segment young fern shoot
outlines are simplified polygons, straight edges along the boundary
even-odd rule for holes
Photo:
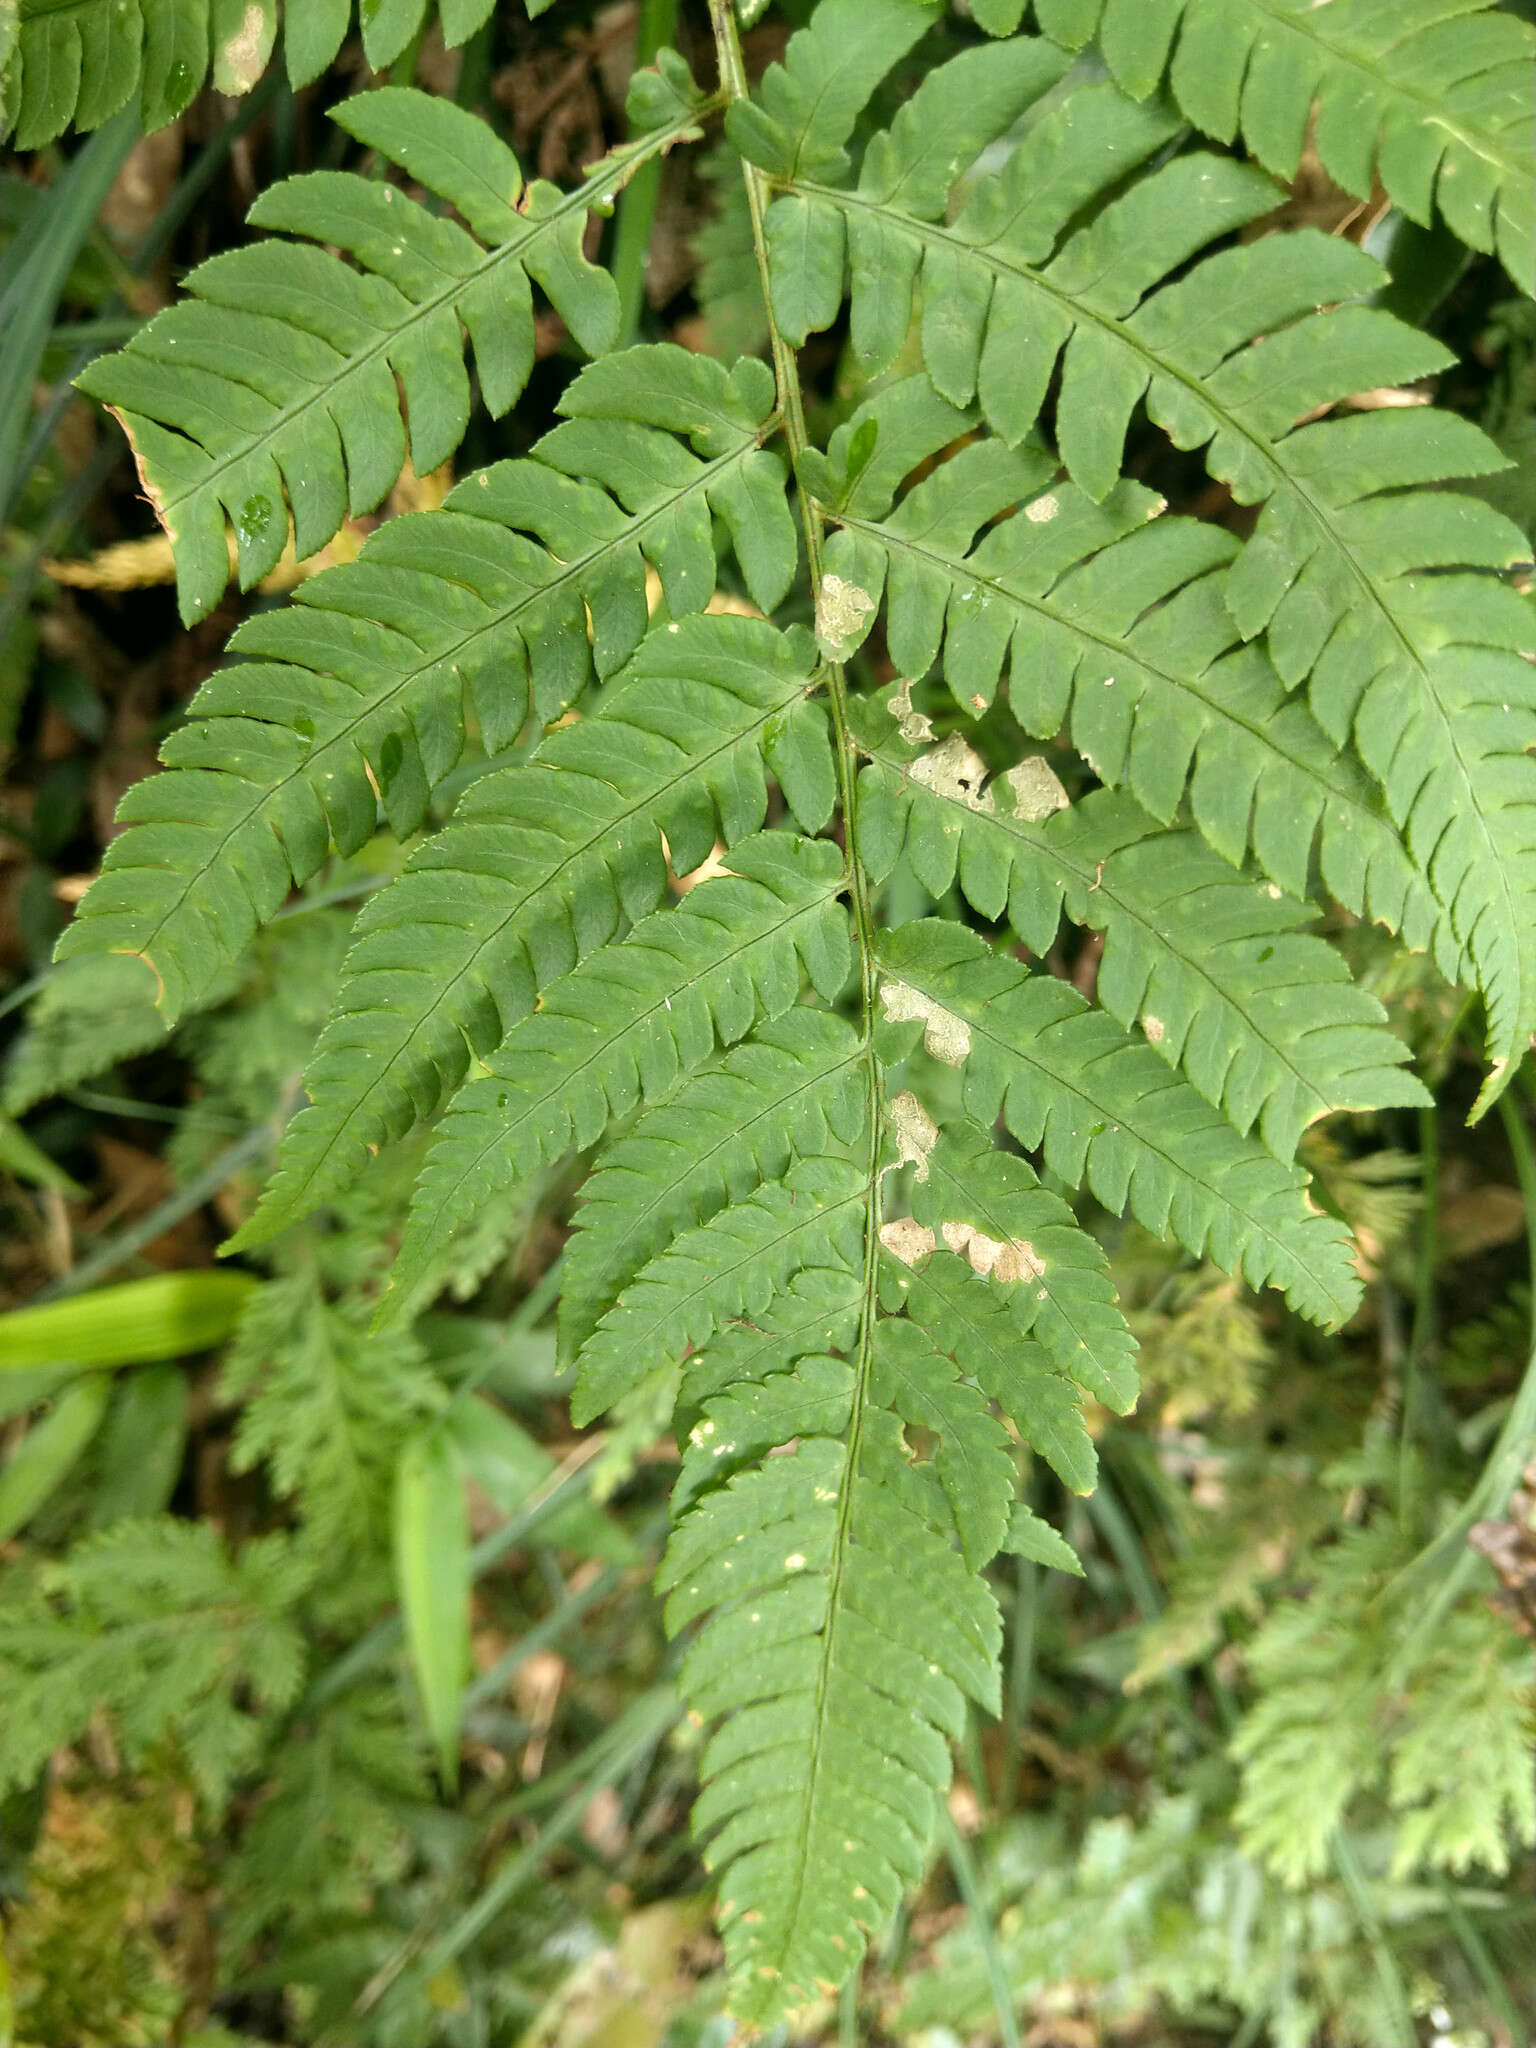
[[[730,0],[709,0],[719,86],[704,94],[672,51],[635,82],[630,141],[571,194],[534,184],[484,123],[414,90],[380,87],[336,111],[343,129],[444,203],[344,170],[277,185],[252,216],[278,233],[195,271],[183,300],[82,381],[119,412],[174,546],[189,620],[223,589],[227,514],[246,585],[381,498],[409,449],[418,469],[458,447],[472,403],[464,338],[493,415],[524,388],[536,285],[589,357],[530,453],[486,467],[246,625],[144,785],[60,949],[146,958],[170,1018],[201,1004],[293,888],[385,826],[411,842],[400,876],[367,904],[270,1186],[226,1250],[253,1248],[343,1193],[381,1150],[436,1119],[380,1322],[406,1324],[551,1166],[593,1152],[564,1260],[559,1330],[577,1421],[674,1409],[683,1449],[660,1585],[683,1697],[705,1734],[696,1814],[743,2022],[765,2026],[840,1986],[923,1871],[967,1713],[998,1708],[1001,1619],[986,1569],[1000,1550],[1076,1570],[1066,1540],[1018,1497],[1021,1454],[1086,1494],[1097,1462],[1082,1403],[1135,1404],[1134,1345],[1073,1190],[1337,1327],[1361,1295],[1348,1231],[1313,1198],[1297,1146],[1317,1118],[1428,1102],[1378,1004],[1312,924],[1323,896],[1400,934],[1484,999],[1495,1095],[1536,1026],[1536,702],[1529,610],[1496,574],[1525,553],[1516,528],[1447,482],[1501,466],[1478,430],[1429,406],[1340,411],[1351,394],[1428,377],[1447,352],[1373,303],[1384,274],[1353,244],[1309,231],[1252,233],[1281,196],[1268,173],[1189,134],[1236,132],[1191,66],[1248,60],[1252,6],[1159,7],[1164,49],[1143,48],[1119,0],[1102,8],[1108,81],[1070,69],[1101,9],[1040,0],[1038,36],[1006,0],[975,0],[982,41],[925,66],[923,39],[955,38],[929,0],[823,0],[754,89]],[[613,351],[616,296],[582,234],[638,161],[700,136],[723,107],[772,359],[724,365],[664,343]],[[1133,415],[1201,459],[1249,524],[1184,519],[1122,470]],[[795,351],[845,308],[868,396],[817,446]],[[1418,76],[1380,50],[1382,123],[1406,179]],[[1103,941],[1088,995],[1047,965],[1064,919]],[[491,758],[439,831],[421,831],[470,734]],[[1241,125],[1261,162],[1283,168],[1258,58]],[[727,544],[752,604],[711,608]],[[231,340],[261,319],[271,362]],[[1172,99],[1158,90],[1177,15]]]

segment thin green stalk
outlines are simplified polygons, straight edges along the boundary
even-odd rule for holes
[[[1520,1383],[1480,1477],[1453,1520],[1386,1585],[1383,1599],[1414,1595],[1412,1615],[1386,1681],[1390,1690],[1400,1688],[1422,1642],[1436,1631],[1445,1614],[1483,1562],[1465,1541],[1475,1522],[1502,1514],[1519,1479],[1536,1435],[1536,1153],[1518,1094],[1511,1091],[1498,1097],[1497,1108],[1506,1134],[1525,1205],[1529,1267],[1532,1285],[1532,1347]],[[1424,1581],[1437,1579],[1431,1590],[1419,1592]]]
[[[838,2036],[839,2048],[859,2048],[859,2008],[860,1978],[858,1972],[852,1972],[844,1982],[839,1997],[838,2022]]]
[[[1001,1780],[996,1799],[1000,1812],[1012,1811],[1019,1766],[1022,1731],[1026,1723],[1034,1682],[1035,1652],[1040,1592],[1040,1568],[1022,1557],[1018,1562],[1010,1644],[1010,1656],[1003,1703]]]
[[[503,1689],[512,1675],[531,1655],[561,1639],[581,1616],[618,1587],[633,1566],[611,1562],[581,1590],[566,1595],[560,1605],[519,1639],[499,1660],[478,1676],[466,1691],[463,1704],[465,1716]],[[637,1534],[637,1547],[642,1557],[648,1556],[665,1535],[668,1517],[665,1511],[649,1520]]]
[[[31,417],[31,390],[71,268],[139,132],[136,114],[126,109],[101,127],[75,156],[47,195],[48,227],[11,279],[3,301],[4,337],[0,342],[0,526],[6,522],[27,474],[19,464]]]
[[[1021,2048],[1012,1992],[991,1914],[982,1896],[970,1853],[946,1807],[940,1810],[939,1837],[982,1953],[1004,2048]]]
[[[662,176],[662,160],[653,157],[640,167],[621,195],[618,206],[610,273],[618,289],[621,310],[618,346],[627,348],[637,338],[643,301],[645,275]],[[678,14],[678,0],[641,0],[635,61],[637,71],[651,64],[660,50],[674,39]]]
[[[146,1245],[207,1202],[240,1171],[270,1148],[274,1138],[274,1123],[264,1120],[216,1157],[206,1169],[157,1206],[137,1224],[103,1246],[88,1259],[40,1291],[34,1299],[40,1303],[83,1291],[131,1260]]]
[[[660,1685],[643,1694],[588,1752],[580,1783],[531,1842],[507,1860],[445,1932],[432,1941],[430,1922],[421,1923],[367,1983],[352,2006],[353,2015],[361,2016],[377,2008],[408,1967],[428,1981],[451,1965],[525,1886],[535,1879],[547,1854],[576,1831],[595,1793],[623,1777],[635,1760],[664,1736],[681,1712],[671,1687]],[[340,2029],[323,2037],[316,2048],[327,2048],[353,2037]]]
[[[1333,1859],[1369,1946],[1394,2029],[1393,2040],[1381,2048],[1416,2048],[1417,2037],[1407,1993],[1398,1964],[1369,1896],[1366,1879],[1350,1840],[1343,1830],[1335,1829],[1330,1840]]]
[[[533,1494],[520,1513],[479,1542],[469,1554],[470,1578],[477,1579],[525,1540],[561,1508],[585,1494],[591,1482],[591,1462],[605,1439],[601,1435],[584,1439],[575,1456],[553,1472],[542,1487]],[[297,1719],[329,1703],[392,1655],[403,1634],[400,1616],[392,1615],[380,1621],[312,1684],[294,1711]]]
[[[1510,1992],[1486,1943],[1453,1884],[1442,1880],[1440,1895],[1453,1931],[1467,1961],[1504,2028],[1511,2044],[1519,2043],[1529,2023],[1522,2021]]]

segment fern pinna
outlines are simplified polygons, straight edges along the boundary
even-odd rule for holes
[[[728,0],[711,0],[720,87],[707,97],[672,52],[634,82],[631,141],[570,194],[534,183],[481,122],[413,90],[380,87],[336,110],[343,130],[425,192],[346,170],[277,185],[251,216],[274,235],[195,271],[181,300],[82,382],[119,411],[176,552],[185,617],[205,614],[225,585],[228,520],[246,586],[293,540],[302,555],[462,439],[474,395],[502,413],[528,378],[536,286],[586,353],[550,432],[248,621],[165,750],[60,949],[147,959],[168,1020],[202,1005],[290,890],[385,826],[411,843],[401,874],[366,905],[274,1179],[229,1248],[253,1247],[345,1191],[380,1148],[437,1119],[380,1322],[409,1319],[549,1168],[592,1154],[564,1261],[559,1326],[577,1420],[675,1408],[684,1445],[662,1586],[684,1696],[707,1735],[697,1808],[744,2020],[766,2024],[841,1982],[920,1873],[967,1712],[997,1705],[1000,1618],[985,1570],[1000,1549],[1075,1570],[1065,1539],[1017,1497],[1021,1449],[1081,1494],[1096,1478],[1083,1401],[1134,1404],[1134,1346],[1073,1190],[1337,1326],[1360,1293],[1346,1230],[1312,1198],[1297,1146],[1316,1118],[1426,1102],[1379,1007],[1313,925],[1323,898],[1389,928],[1483,998],[1494,1096],[1536,1025],[1536,702],[1529,607],[1495,575],[1525,553],[1519,531],[1450,481],[1501,465],[1478,430],[1430,406],[1351,403],[1434,375],[1447,351],[1382,308],[1383,269],[1349,240],[1270,226],[1314,96],[1324,163],[1521,266],[1529,177],[1507,88],[1527,31],[1475,0],[1381,9],[1357,0],[1038,0],[1034,35],[1015,0],[974,0],[977,42],[919,0],[823,0],[752,92]],[[642,160],[699,135],[719,108],[745,182],[716,239],[761,280],[773,369],[652,344],[615,351],[616,297],[584,230]],[[19,133],[106,106],[97,14],[22,4]],[[1223,523],[1180,517],[1124,470],[1127,429],[1144,421],[1206,464]],[[815,446],[793,351],[845,311],[865,398]],[[1449,140],[1424,83],[1455,24],[1459,121]],[[1085,993],[1053,968],[1064,919],[1103,948]],[[111,91],[149,79],[170,10],[140,1],[146,27]],[[416,5],[364,10],[367,35],[421,19]],[[449,822],[423,835],[437,791],[460,776]],[[1374,79],[1368,122],[1340,112],[1359,77]],[[486,12],[441,0],[451,37]]]

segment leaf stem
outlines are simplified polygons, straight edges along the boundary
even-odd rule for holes
[[[640,167],[622,193],[619,203],[611,266],[621,305],[618,347],[629,347],[637,338],[643,303],[645,268],[660,192],[662,160],[655,156]],[[641,0],[635,56],[636,71],[653,63],[659,50],[670,42],[676,30],[679,0]]]
[[[847,1556],[863,1419],[870,1381],[877,1306],[880,1208],[881,1078],[874,1050],[878,976],[875,954],[875,929],[868,879],[857,854],[856,784],[857,756],[849,719],[846,678],[841,664],[829,661],[822,667],[833,734],[839,797],[843,820],[846,874],[859,967],[861,1017],[868,1088],[868,1157],[861,1316],[845,1468],[834,1543],[816,1705],[817,1726],[825,1714],[842,1577]],[[766,231],[769,183],[761,168],[740,157],[767,325],[781,421],[796,489],[813,601],[819,614],[823,577],[824,522],[821,509],[800,481],[800,460],[809,447],[797,360],[779,328],[773,308]],[[708,0],[722,94],[728,106],[749,96],[733,0]],[[807,1843],[801,1839],[796,1903],[787,1920],[793,1929],[805,1902]],[[819,1753],[813,1757],[812,1773],[819,1769]]]

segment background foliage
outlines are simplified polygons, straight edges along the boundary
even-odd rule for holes
[[[571,603],[551,565],[598,561],[653,493],[694,492],[703,529],[682,519],[585,602],[597,673],[629,653],[646,602],[810,619],[756,442],[772,389],[716,368],[764,341],[734,158],[661,153],[695,115],[675,76],[627,101],[630,76],[667,39],[712,78],[707,23],[663,5],[491,9],[482,0],[0,9],[14,124],[0,193],[0,952],[5,1303],[64,1320],[0,1323],[0,1891],[11,2027],[19,2043],[722,2044],[731,2036],[703,1875],[688,1833],[701,1745],[652,1582],[669,1499],[700,1483],[670,1431],[671,1391],[639,1387],[602,1427],[574,1435],[557,1375],[554,1301],[591,1322],[613,1291],[571,1230],[575,1172],[541,1160],[517,1210],[459,1231],[432,1276],[444,1293],[413,1322],[371,1328],[425,1148],[418,1132],[362,1176],[305,1164],[330,1127],[323,1087],[233,1291],[212,1276],[218,1239],[249,1225],[301,1075],[330,1012],[355,916],[381,974],[390,930],[368,909],[416,833],[495,811],[493,777],[529,773],[475,690],[475,665],[530,650],[538,717],[553,724],[586,678],[540,663]],[[1460,869],[1402,886],[1400,924],[1431,952],[1395,950],[1378,925],[1331,912],[1324,928],[1432,1083],[1422,1109],[1379,1062],[1353,1069],[1351,992],[1311,955],[1333,1036],[1310,1079],[1362,1109],[1304,1133],[1306,1087],[1213,1045],[1202,1091],[1287,1147],[1360,1246],[1365,1298],[1335,1336],[1081,1197],[1133,1328],[1144,1390],[1135,1414],[1089,1403],[1086,1434],[1022,1459],[1028,1501],[1081,1558],[1079,1577],[1038,1522],[989,1573],[1007,1624],[996,1715],[970,1708],[939,1857],[842,1998],[787,2038],[949,2043],[1514,2043],[1530,2038],[1536,1476],[1515,1487],[1526,1448],[1488,1463],[1521,1389],[1530,1390],[1532,1097],[1523,1079],[1470,1129],[1484,1023],[1494,1052],[1516,1050],[1529,1026],[1529,921],[1470,912]],[[1534,534],[1529,155],[1509,95],[1529,61],[1528,8],[1037,0],[1063,83],[1004,74],[1010,0],[956,10],[941,51],[998,94],[1021,149],[1071,90],[1107,79],[1149,106],[1117,118],[1156,178],[1182,118],[1229,196],[1216,251],[1161,252],[1178,289],[1241,268],[1240,317],[1259,321],[1276,228],[1326,236],[1339,294],[1398,312],[1427,338],[1356,402],[1360,421],[1476,421],[1512,460],[1466,488]],[[457,597],[411,673],[430,687],[466,634],[477,727],[370,790],[356,756],[312,859],[278,860],[261,833],[243,871],[270,919],[228,897],[187,934],[221,966],[158,992],[141,962],[52,954],[110,835],[115,803],[185,716],[234,632],[322,743],[348,711],[310,690],[280,599],[318,566],[415,547],[419,513],[496,521],[517,537],[527,594],[473,616]],[[514,300],[383,374],[399,381],[399,422],[374,476],[311,500],[299,564],[268,511],[327,453],[313,436],[231,415],[241,594],[230,580],[218,498],[193,474],[147,481],[184,496],[199,539],[168,548],[119,435],[71,383],[119,403],[111,350],[141,336],[199,263],[209,313],[260,287],[272,236],[307,235],[360,322],[391,292],[427,307],[407,273],[257,195],[298,170],[376,167],[392,150],[387,96],[336,122],[359,87],[422,88],[487,120],[533,182],[526,211],[468,203],[445,161],[399,156],[415,233]],[[848,514],[829,563],[903,607],[858,659],[872,683],[923,672],[958,615],[901,564],[930,540],[945,578],[1006,562],[1000,515],[1049,480],[960,450],[980,510],[971,528],[926,528],[903,476],[1005,400],[953,333],[911,317],[917,261],[860,245],[835,150],[796,168],[808,239],[847,234],[852,314],[780,304],[824,445],[816,492]],[[1197,1005],[1146,937],[1162,910],[1113,866],[1115,840],[1147,828],[1127,796],[1083,798],[1057,823],[986,814],[984,780],[1018,758],[1016,726],[916,777],[920,725],[956,731],[940,685],[869,730],[866,851],[894,909],[1042,920],[1052,970],[1130,1022],[1152,973],[1176,1040]],[[1110,588],[1154,493],[1200,518],[1215,562],[1265,520],[1282,557],[1311,477],[1263,488],[1179,449],[1199,437],[1164,395],[1121,404],[1113,362],[1073,339],[1053,422],[1073,482],[1097,492],[1120,461],[1097,558]],[[587,353],[617,339],[681,342],[711,435],[679,439],[676,395],[658,369],[649,475],[594,466],[619,442]],[[890,160],[925,131],[899,67],[860,129],[942,285],[950,179],[902,184]],[[572,775],[612,764],[641,800],[664,736],[631,698],[616,738],[593,718],[554,736]],[[665,818],[674,875],[688,878],[753,797],[724,784]],[[1530,853],[1477,761],[1432,797],[1511,855]],[[521,457],[541,494],[564,492],[565,527],[460,485],[481,463]],[[530,238],[527,223],[608,159],[619,203]],[[1172,829],[1169,889],[1204,887],[1208,930],[1232,871]],[[1352,784],[1320,826],[1323,879],[1351,911]],[[807,829],[816,829],[815,739],[785,744],[772,765]],[[1345,508],[1382,584],[1420,539]],[[437,1101],[430,1061],[377,1113],[382,1136]],[[775,11],[747,39],[755,79],[810,10]],[[338,1099],[377,1018],[331,1026]],[[1464,949],[1488,995],[1486,1020],[1439,978]],[[771,162],[794,94],[736,138]],[[436,1592],[468,1572],[467,1658]],[[1306,615],[1271,640],[1303,674],[1316,643]],[[1278,836],[1256,849],[1278,886],[1306,890]],[[778,1057],[836,1062],[802,1017]],[[883,480],[863,422],[912,458]],[[1425,166],[1426,100],[1455,137]],[[1016,677],[1046,674],[1048,649],[1012,645]],[[1219,834],[1223,776],[1195,785]],[[1131,789],[1160,818],[1155,763]]]

